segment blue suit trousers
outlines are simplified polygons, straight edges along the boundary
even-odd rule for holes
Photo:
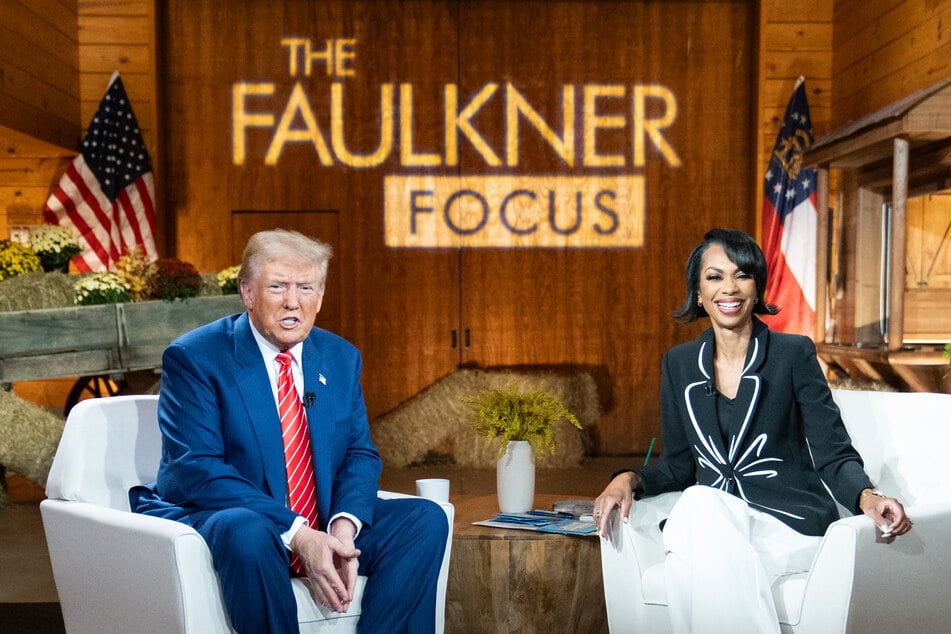
[[[435,631],[436,585],[449,528],[447,518],[441,507],[431,501],[417,498],[377,500],[372,525],[363,528],[354,545],[361,550],[358,574],[367,576],[358,628],[360,633],[425,633]],[[291,585],[289,554],[272,522],[250,509],[236,508],[192,514],[189,521],[208,543],[221,585],[224,600],[233,628],[240,634],[289,633],[298,632],[297,609]]]

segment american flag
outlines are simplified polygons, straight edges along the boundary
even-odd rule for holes
[[[763,244],[768,267],[768,281],[766,291],[766,301],[779,307],[781,311],[778,315],[765,317],[771,329],[814,337],[815,329],[816,261],[816,171],[811,169],[802,169],[802,154],[812,144],[813,138],[804,80],[800,76],[788,105],[782,127],[778,135],[764,180],[763,229]]]
[[[81,238],[82,253],[72,260],[80,272],[111,270],[119,257],[134,249],[151,261],[158,258],[154,241],[155,215],[153,204],[154,192],[151,162],[130,103],[119,74],[115,72],[94,116],[88,127],[80,155],[73,161],[48,199],[43,211],[46,222],[72,227]]]

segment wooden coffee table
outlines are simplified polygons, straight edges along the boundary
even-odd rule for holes
[[[453,634],[516,632],[523,633],[576,632],[590,633],[607,632],[600,554],[600,539],[595,535],[586,537],[547,534],[532,531],[474,526],[472,522],[491,518],[498,510],[497,495],[454,495],[451,500],[455,506],[455,522],[447,592],[446,633]],[[553,502],[578,496],[535,494],[534,508],[550,509]]]

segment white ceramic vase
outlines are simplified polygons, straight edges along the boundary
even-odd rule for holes
[[[522,513],[532,510],[534,497],[535,471],[534,451],[529,441],[510,441],[507,446],[505,454],[500,458],[497,464],[497,492],[500,511],[504,513]]]

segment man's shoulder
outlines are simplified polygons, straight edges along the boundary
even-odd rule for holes
[[[184,333],[175,339],[171,345],[177,345],[187,347],[195,345],[207,345],[216,340],[220,341],[226,338],[233,338],[235,330],[240,320],[245,316],[242,312],[220,318]]]

